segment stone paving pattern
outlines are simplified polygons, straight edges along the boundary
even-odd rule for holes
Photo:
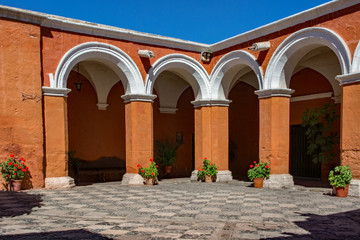
[[[251,188],[248,182],[233,181],[229,183],[204,183],[184,181],[170,181],[154,186],[122,186],[120,182],[104,183],[76,187],[68,190],[30,190],[17,193],[0,192],[0,239],[164,239],[360,239],[360,198],[353,197],[339,198],[329,195],[332,189],[322,189],[316,190],[306,188],[282,189],[276,190]]]

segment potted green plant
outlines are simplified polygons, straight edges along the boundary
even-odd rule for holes
[[[247,173],[248,177],[251,181],[253,181],[255,189],[256,188],[262,188],[263,186],[263,182],[264,178],[268,178],[270,174],[270,167],[267,162],[257,163],[254,160],[254,165],[250,165],[250,168]]]
[[[155,150],[156,156],[156,160],[160,165],[165,167],[165,172],[170,175],[173,164],[176,160],[176,153],[178,149],[181,145],[181,143],[169,141],[170,140],[161,141],[157,140],[159,141],[156,141],[156,152]]]
[[[329,102],[320,108],[308,109],[303,113],[302,118],[302,126],[306,128],[306,132],[305,133],[307,141],[307,153],[315,164],[319,162],[327,162],[334,158],[333,147],[334,149],[335,144],[339,142],[339,136],[337,132],[334,132],[334,123],[339,117],[334,103]]]
[[[150,166],[146,168],[141,166],[140,164],[137,165],[138,169],[138,173],[144,178],[146,186],[147,185],[154,185],[156,178],[157,180],[158,174],[158,165],[152,160],[154,159],[150,159],[151,164],[150,165]]]
[[[29,168],[25,165],[26,160],[23,158],[16,158],[11,152],[10,155],[6,160],[1,162],[0,167],[1,165],[1,172],[3,177],[7,183],[8,187],[11,191],[20,191],[21,189],[22,181],[28,171]]]
[[[218,166],[217,166],[205,157],[203,161],[203,165],[201,169],[199,169],[197,174],[198,180],[204,181],[208,183],[215,181],[218,170]]]
[[[341,197],[347,197],[348,193],[348,188],[352,178],[352,175],[351,170],[349,166],[337,166],[334,168],[335,169],[330,171],[328,180],[329,178],[330,185],[334,187],[336,196]]]

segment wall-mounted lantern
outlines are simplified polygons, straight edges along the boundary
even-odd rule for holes
[[[83,83],[81,82],[80,81],[80,77],[79,66],[79,62],[77,65],[77,82],[74,82],[75,86],[76,86],[76,89],[79,93],[81,89]]]

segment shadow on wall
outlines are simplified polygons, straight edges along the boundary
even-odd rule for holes
[[[13,217],[25,214],[29,214],[31,213],[33,208],[42,206],[42,200],[41,195],[37,194],[29,194],[25,192],[14,192],[0,191],[0,218],[5,217]]]
[[[112,239],[103,236],[99,234],[90,232],[85,230],[79,229],[80,230],[59,231],[50,232],[32,233],[25,234],[7,235],[1,236],[1,239],[7,240],[14,239],[30,240],[37,239],[35,240],[62,239],[96,239],[103,240]]]
[[[310,233],[307,234],[283,233],[289,236],[270,238],[261,238],[264,239],[270,239],[274,240],[287,239],[360,239],[360,209],[356,210],[334,214],[329,215],[301,214],[309,218],[307,220],[303,221],[294,222],[295,224]]]

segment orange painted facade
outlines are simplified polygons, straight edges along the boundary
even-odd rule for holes
[[[360,55],[360,47],[356,50],[360,37],[360,3],[355,3],[349,7],[342,7],[334,3],[319,8],[324,14],[312,15],[317,9],[302,13],[305,20],[297,20],[296,16],[213,45],[206,45],[139,33],[117,34],[122,30],[95,26],[70,20],[62,25],[43,20],[44,16],[35,17],[25,12],[16,14],[16,10],[4,10],[14,13],[2,16],[0,20],[0,89],[3,97],[0,101],[0,152],[5,157],[11,152],[27,159],[32,173],[24,187],[43,188],[47,178],[68,177],[68,151],[76,150],[76,157],[90,162],[105,157],[113,157],[126,161],[126,173],[132,174],[137,173],[137,163],[147,167],[150,158],[154,158],[154,144],[156,140],[175,139],[181,135],[183,143],[177,154],[178,158],[171,177],[186,177],[201,167],[204,156],[218,165],[220,171],[231,170],[235,178],[244,178],[249,164],[254,161],[270,162],[272,175],[289,174],[289,126],[301,124],[301,114],[307,108],[319,107],[335,98],[342,102],[337,106],[342,120],[335,126],[341,137],[341,144],[333,150],[338,156],[335,161],[323,167],[323,180],[331,166],[339,164],[349,164],[353,170],[355,179],[360,179],[359,132],[356,126],[360,118],[358,93],[360,89],[358,83],[334,84],[334,77],[352,75]],[[191,87],[182,89],[177,99],[165,92],[156,92],[153,84],[162,71],[186,81]],[[265,51],[247,50],[254,42],[270,41],[271,48]],[[230,66],[227,57],[233,52],[242,53],[243,59]],[[209,49],[213,52],[210,63],[202,63],[201,52]],[[246,77],[250,71],[257,73],[257,88],[250,84]],[[154,58],[139,57],[138,50],[153,51]],[[178,110],[172,114],[160,112],[159,108],[173,108],[174,102]],[[182,85],[169,77],[165,83],[180,89]],[[81,92],[77,92],[73,85],[79,78],[83,84]],[[332,52],[334,59],[329,66],[326,57],[328,52]],[[74,66],[82,62],[82,71],[78,74]],[[317,45],[305,39],[312,38],[319,40]],[[292,100],[316,94],[306,100]],[[283,56],[286,62],[282,67],[282,60],[275,62]],[[330,93],[328,97],[318,97],[324,93]],[[159,96],[169,100],[159,102]],[[280,91],[288,91],[288,96]]]

